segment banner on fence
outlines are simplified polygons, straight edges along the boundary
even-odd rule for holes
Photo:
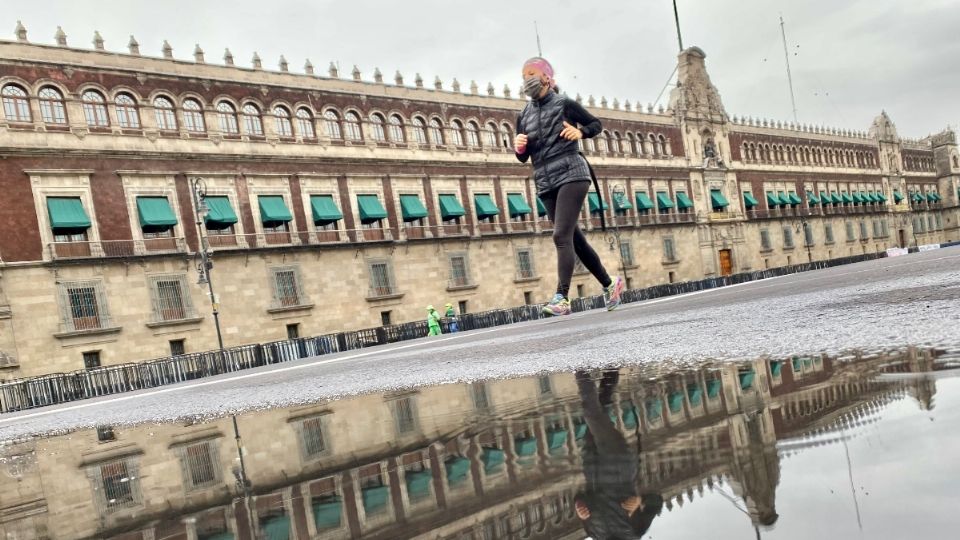
[[[940,244],[928,244],[926,245],[921,245],[918,247],[918,251],[921,252],[930,251],[938,249],[940,249]]]
[[[893,257],[907,255],[909,251],[907,248],[890,248],[886,250],[887,257]]]

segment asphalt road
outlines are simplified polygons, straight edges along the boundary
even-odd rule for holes
[[[960,350],[960,246],[781,277],[708,291],[626,305],[614,312],[596,310],[559,318],[424,339],[280,364],[178,385],[0,416],[0,441],[103,424],[119,425],[217,416],[245,410],[294,405],[354,394],[487,378],[498,378],[613,364],[662,363],[671,366],[702,361],[846,352],[857,348],[871,351],[915,345]]]

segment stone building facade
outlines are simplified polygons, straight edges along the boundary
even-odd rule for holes
[[[125,54],[69,47],[59,35],[56,46],[32,43],[19,28],[16,41],[0,41],[0,188],[0,349],[0,377],[6,380],[217,348],[210,301],[218,306],[226,346],[378,326],[420,319],[426,305],[451,303],[461,312],[544,302],[555,289],[555,256],[550,231],[527,168],[517,162],[510,147],[521,100],[493,89],[425,87],[420,76],[408,87],[399,73],[389,84],[377,70],[371,83],[358,71],[343,79],[334,66],[321,77],[308,62],[305,73],[264,69],[258,57],[251,68],[237,66],[228,54],[224,66],[207,63],[199,46],[192,61],[176,60],[167,46],[162,57],[143,56],[134,40]],[[664,111],[589,98],[586,104],[604,123],[603,134],[582,144],[601,181],[602,196],[585,204],[581,223],[604,261],[634,288],[960,239],[958,224],[958,154],[955,135],[948,131],[920,142],[902,139],[885,113],[864,133],[730,117],[707,73],[703,51],[691,47],[678,56],[680,82]],[[198,252],[206,241],[214,252],[214,299],[197,280]],[[571,294],[598,295],[600,286],[579,266]],[[600,211],[610,227],[600,231]]]

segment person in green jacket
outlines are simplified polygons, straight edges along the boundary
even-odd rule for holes
[[[440,323],[441,317],[432,305],[428,305],[427,308],[427,319],[429,330],[428,335],[431,336],[441,335],[442,332]]]
[[[447,320],[449,332],[454,333],[459,331],[459,326],[455,311],[452,303],[447,303],[445,316]]]

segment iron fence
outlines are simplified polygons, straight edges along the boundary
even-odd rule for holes
[[[249,345],[161,358],[145,361],[11,380],[0,383],[0,414],[132,391],[157,387],[274,364],[425,337],[429,334],[426,320],[324,335]],[[882,252],[825,261],[819,261],[759,271],[624,291],[622,298],[624,303],[629,303],[722,287],[806,271],[826,268],[885,257]],[[442,321],[442,330],[446,333],[451,330],[451,324],[456,323],[461,331],[489,328],[545,318],[540,304],[459,315]],[[572,311],[579,312],[604,307],[604,299],[600,295],[574,299],[571,303]]]

